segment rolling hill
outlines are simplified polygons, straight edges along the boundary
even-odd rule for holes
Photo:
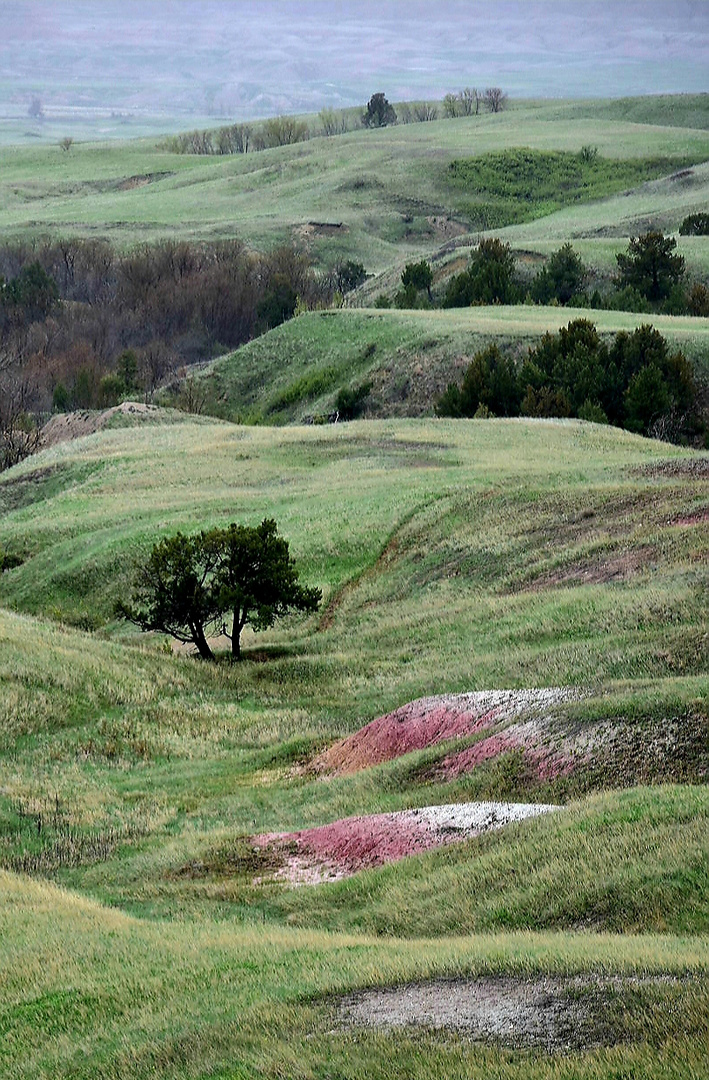
[[[531,260],[569,238],[602,275],[622,236],[646,220],[670,229],[706,198],[707,102],[701,97],[683,100],[523,103],[504,114],[354,133],[232,159],[174,156],[150,143],[8,150],[0,186],[2,236],[102,235],[125,245],[156,238],[239,236],[258,246],[298,237],[323,270],[342,258],[358,258],[375,274],[347,308],[305,313],[194,374],[203,415],[128,405],[106,413],[54,418],[44,449],[0,475],[0,696],[0,1071],[7,1078],[389,1078],[707,1078],[709,938],[709,629],[707,625],[709,454],[577,420],[434,420],[431,400],[476,349],[494,340],[515,351],[584,311],[530,306],[387,312],[363,305],[397,282],[404,261],[425,256],[447,274],[475,242],[445,174],[451,159],[521,146],[573,151],[592,143],[610,157],[692,159],[691,176],[646,180],[627,193],[572,206],[499,231]],[[137,566],[163,536],[275,517],[306,583],[323,589],[322,610],[243,635],[244,661],[230,664],[225,640],[214,638],[219,662],[204,664],[161,634],[142,635],[115,616],[115,602],[131,595]],[[447,835],[445,846],[417,845],[427,820],[480,801],[507,807],[495,830]],[[708,320],[654,315],[652,322],[706,371]],[[393,819],[412,845],[358,870],[349,840],[391,829]],[[337,391],[370,381],[369,418],[347,423],[301,423],[331,412]],[[604,335],[647,321],[626,311],[592,313]],[[487,1005],[482,1029],[443,1007],[471,996]],[[694,274],[706,276],[709,250],[702,237],[682,241]],[[523,821],[517,803],[555,809]]]

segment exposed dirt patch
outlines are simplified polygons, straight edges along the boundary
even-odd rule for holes
[[[46,448],[67,441],[89,435],[106,428],[116,415],[128,416],[138,418],[156,416],[160,411],[157,406],[128,401],[116,406],[102,411],[88,410],[80,410],[69,413],[55,414],[41,430],[41,447]]]
[[[545,711],[556,705],[580,697],[577,690],[566,688],[551,688],[538,690],[512,691],[485,691],[466,694],[444,695],[420,699],[374,720],[352,735],[335,744],[317,758],[313,764],[317,771],[346,774],[390,760],[415,750],[420,750],[445,740],[467,736],[497,724],[510,721],[526,713]]]
[[[659,477],[685,477],[689,476],[709,478],[709,455],[701,457],[683,458],[650,464],[632,470],[632,475]]]
[[[324,222],[310,221],[294,229],[294,234],[300,239],[306,241],[315,237],[329,237],[343,235],[349,233],[349,226],[342,222]]]
[[[128,178],[118,183],[117,189],[122,191],[131,190],[149,185],[167,177],[175,175],[173,172],[157,172],[155,173],[136,175]]]
[[[664,717],[660,720],[631,722],[617,716],[576,725],[541,718],[513,723],[462,749],[448,753],[418,773],[418,780],[450,781],[510,755],[517,756],[516,783],[506,791],[529,792],[539,788],[555,799],[565,799],[564,791],[569,789],[568,778],[573,778],[572,790],[577,792],[623,786],[669,782],[704,783],[709,773],[709,720],[700,713],[688,713],[682,716]]]
[[[436,239],[445,240],[463,235],[467,235],[470,231],[467,225],[443,215],[429,215],[426,220],[432,229]]]
[[[514,254],[517,261],[524,266],[529,266],[536,267],[546,262],[546,256],[539,252],[522,249],[520,250],[515,250]]]
[[[681,981],[667,976],[645,977],[604,977],[584,975],[568,978],[539,976],[532,978],[499,977],[419,983],[390,988],[369,990],[341,999],[338,1010],[338,1021],[344,1027],[362,1026],[378,1029],[420,1027],[461,1032],[474,1040],[517,1049],[535,1047],[551,1052],[573,1051],[617,1044],[623,1037],[622,1029],[613,1014],[612,1003],[644,990],[675,984]]]
[[[633,576],[652,565],[652,550],[647,548],[637,548],[606,555],[602,555],[560,568],[537,577],[528,587],[530,591],[539,591],[555,585],[577,585],[604,584],[629,580]]]
[[[280,867],[272,876],[296,885],[338,880],[364,869],[378,866],[492,830],[513,822],[559,809],[549,804],[494,803],[478,802],[425,807],[392,813],[352,817],[311,829],[296,832],[260,834],[252,839],[254,850],[280,862]]]
[[[0,488],[0,504],[5,511],[10,511],[33,503],[36,499],[36,491],[61,471],[61,466],[54,465],[32,470],[19,476],[4,479]]]

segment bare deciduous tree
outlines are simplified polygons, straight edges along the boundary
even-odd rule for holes
[[[348,130],[347,117],[346,113],[342,110],[338,111],[330,108],[324,108],[319,112],[319,117],[324,135],[331,136],[344,133]]]
[[[458,94],[462,115],[468,116],[473,114],[477,115],[479,112],[480,96],[476,88],[466,87]]]
[[[507,101],[507,95],[498,87],[488,87],[484,93],[484,99],[486,107],[491,113],[500,113],[504,108]]]
[[[413,113],[414,117],[417,122],[426,122],[436,120],[438,116],[438,109],[434,103],[421,102],[413,106]]]
[[[263,129],[266,147],[289,145],[307,140],[309,136],[309,131],[307,123],[303,121],[299,121],[293,116],[278,116],[266,121]]]

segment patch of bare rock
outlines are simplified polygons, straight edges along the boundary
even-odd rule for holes
[[[472,1040],[496,1044],[515,1049],[537,1047],[549,1052],[572,1051],[616,1044],[622,1038],[608,1010],[609,1000],[641,987],[665,984],[678,981],[668,976],[639,977],[582,975],[569,978],[542,976],[525,978],[511,977],[487,977],[464,980],[440,980],[387,988],[375,988],[345,997],[338,1003],[338,1021],[341,1027],[367,1027],[380,1030],[410,1028],[446,1029],[464,1034]]]

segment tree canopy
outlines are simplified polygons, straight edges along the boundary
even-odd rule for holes
[[[619,284],[623,287],[633,287],[650,301],[662,300],[668,296],[674,286],[678,284],[684,273],[684,257],[673,253],[677,243],[673,237],[665,237],[660,231],[650,231],[638,237],[631,237],[627,252],[616,255],[619,273]]]
[[[298,571],[286,540],[278,534],[276,521],[266,518],[256,527],[231,524],[226,529],[216,528],[190,536],[178,533],[155,544],[147,560],[139,567],[132,602],[117,604],[117,613],[147,631],[164,632],[180,641],[194,644],[203,659],[215,659],[206,636],[210,628],[226,635],[231,641],[232,659],[241,658],[240,639],[242,631],[247,624],[257,631],[270,627],[277,618],[292,610],[317,611],[321,597],[320,589],[299,585]]]
[[[450,279],[443,301],[443,307],[460,307],[474,304],[513,303],[518,297],[519,291],[514,280],[514,258],[509,244],[503,242],[496,238],[483,238],[471,258],[469,268]]]
[[[212,532],[189,536],[179,532],[156,543],[146,561],[138,569],[132,601],[127,604],[120,600],[116,607],[116,613],[139,626],[141,630],[163,632],[182,642],[194,644],[203,659],[215,659],[207,640],[207,627],[219,619],[218,593],[214,588],[214,577],[218,562],[218,549]]]
[[[395,109],[388,101],[383,92],[378,92],[373,94],[368,103],[367,108],[362,117],[362,123],[366,128],[388,126],[397,123],[397,117]]]
[[[255,631],[272,626],[276,619],[291,610],[317,611],[321,597],[321,590],[300,585],[295,562],[289,552],[288,542],[278,534],[276,522],[272,519],[264,519],[258,527],[230,524],[226,530],[213,530],[219,552],[219,559],[214,582],[217,591],[219,611],[231,613],[232,622],[231,633],[223,626],[224,633],[231,639],[233,659],[240,659],[240,635],[245,625],[250,624]]]
[[[562,247],[552,254],[532,282],[531,295],[536,302],[546,304],[555,299],[564,306],[574,297],[581,293],[587,274],[587,270],[580,257],[574,250],[570,243],[565,243]]]

